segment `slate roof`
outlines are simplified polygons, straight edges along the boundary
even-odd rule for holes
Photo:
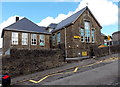
[[[85,11],[86,7],[82,9],[69,17],[64,20],[63,20],[59,23],[57,25],[55,30],[53,31],[51,32],[53,32],[62,28],[72,23],[73,22]]]
[[[28,19],[26,18],[24,18],[12,24],[7,27],[4,28],[3,31],[5,30],[9,30],[20,31],[35,32],[38,33],[51,34],[49,32],[45,30],[45,27],[41,27],[34,23]],[[3,36],[3,35],[2,34],[2,36]]]
[[[62,29],[62,28],[74,23],[80,15],[82,15],[83,12],[87,9],[89,9],[87,6],[85,7],[79,11],[69,17],[64,20],[63,20],[59,23],[58,23],[56,27],[52,32],[54,32],[60,29]],[[93,17],[100,27],[102,26],[98,23],[98,22],[93,15],[90,10],[89,10]]]
[[[56,23],[51,23],[48,27],[55,29],[57,25]]]
[[[117,31],[115,32],[111,35],[118,34],[120,33],[120,31]]]

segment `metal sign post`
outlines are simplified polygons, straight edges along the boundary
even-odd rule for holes
[[[109,56],[111,54],[110,47],[110,41],[111,39],[109,35],[108,34],[108,39],[109,43],[108,41],[109,45],[108,47],[109,51]]]
[[[109,56],[111,54],[110,49],[110,40],[109,43]]]

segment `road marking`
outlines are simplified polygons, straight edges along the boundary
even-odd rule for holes
[[[30,80],[29,81],[34,83],[38,83],[38,81]]]
[[[75,71],[70,72],[58,73],[48,75],[44,77],[38,81],[30,80],[28,81],[35,83],[39,83],[47,78],[51,76],[53,76],[61,74],[66,74],[76,72],[78,71],[78,68],[82,68],[95,65],[103,62],[110,62],[112,59],[112,61],[115,60],[113,61],[120,59],[117,57],[111,57],[113,58],[106,59],[99,61],[96,62],[92,64],[81,66],[76,67],[74,70]]]
[[[31,82],[35,83],[39,83],[45,79],[51,76],[53,76],[61,74],[65,74],[72,73],[72,72],[66,72],[64,73],[59,73],[48,75],[44,77],[38,81],[32,80],[28,80]],[[78,68],[77,66],[73,72],[76,72],[77,72]]]
[[[103,62],[108,62],[118,60],[118,57],[114,57],[107,59],[103,60]]]
[[[51,75],[48,75],[44,77],[38,81],[30,80],[28,81],[35,83],[39,83],[50,76]]]
[[[77,66],[73,72],[77,72],[78,68]]]

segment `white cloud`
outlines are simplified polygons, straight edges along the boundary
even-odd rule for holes
[[[39,23],[36,23],[40,26],[46,26],[46,27],[51,23],[58,23],[62,20],[68,17],[73,13],[71,12],[70,11],[67,15],[63,14],[59,14],[56,18],[50,17],[50,16],[44,19]]]
[[[69,13],[65,15],[66,14],[59,14],[56,18],[50,17],[48,17],[44,19],[39,23],[37,23],[38,25],[43,26],[47,26],[51,23],[57,23],[63,20],[74,13],[78,11],[86,6],[86,3],[88,3],[88,6],[93,14],[103,27],[104,26],[105,26],[117,23],[118,19],[118,9],[117,5],[113,4],[113,2],[112,2],[113,0],[78,0],[74,0],[74,2],[81,1],[79,5],[78,4],[78,8],[76,8],[76,10],[72,12],[69,12]],[[118,0],[114,0],[115,1],[116,1]]]
[[[113,4],[113,2],[109,0],[83,0],[80,4],[77,9],[78,10],[87,5],[85,4],[88,3],[88,6],[93,14],[96,18],[97,20],[98,18],[98,20],[102,26],[104,26],[114,24],[119,20],[117,20],[118,18],[118,9],[117,5]]]
[[[12,16],[7,19],[7,20],[0,24],[0,37],[1,37],[2,32],[3,28],[4,28],[14,23],[15,21],[16,16],[14,16]],[[0,38],[0,45],[0,49],[2,46],[2,38]],[[17,16],[18,17],[21,19],[24,17]]]

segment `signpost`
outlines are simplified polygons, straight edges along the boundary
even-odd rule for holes
[[[111,39],[109,35],[108,36],[108,41],[112,40]]]
[[[109,45],[108,47],[109,49],[109,56],[111,54],[110,49],[110,41],[111,39],[109,35],[108,34],[108,39],[109,43],[108,41]]]

